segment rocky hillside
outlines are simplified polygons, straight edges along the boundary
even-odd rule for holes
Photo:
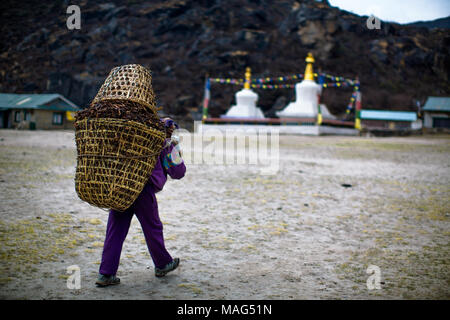
[[[430,29],[439,28],[444,28],[449,29],[450,27],[450,16],[448,17],[442,18],[431,21],[420,21],[412,23],[406,24],[412,26],[425,27]]]
[[[205,74],[216,77],[243,77],[245,66],[250,66],[254,76],[283,76],[304,72],[306,53],[312,51],[316,58],[315,70],[350,78],[359,77],[363,94],[363,108],[414,110],[415,100],[423,102],[430,95],[449,95],[450,38],[448,29],[433,29],[382,22],[380,30],[366,28],[366,17],[361,17],[317,1],[220,0],[118,1],[100,4],[94,0],[49,2],[36,0],[26,2],[1,1],[0,57],[0,92],[59,92],[81,106],[87,106],[111,68],[120,64],[141,63],[153,71],[153,85],[158,101],[166,113],[188,120],[196,116],[202,101]],[[259,104],[268,116],[294,98],[293,89],[257,90],[260,96]],[[222,114],[233,102],[235,93],[240,87],[213,83],[210,113],[215,116]],[[351,89],[325,89],[323,99],[332,113],[342,116],[351,94]],[[66,26],[68,4],[78,4],[81,9],[81,30],[68,30]]]

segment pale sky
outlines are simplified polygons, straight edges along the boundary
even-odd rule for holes
[[[407,23],[419,21],[435,20],[436,19],[446,17],[450,15],[450,0],[329,0],[331,5],[350,12],[360,15],[364,15],[368,16],[373,15],[385,21],[390,21],[400,23]]]

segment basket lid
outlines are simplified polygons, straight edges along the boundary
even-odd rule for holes
[[[133,101],[144,105],[156,113],[157,111],[154,94],[151,81],[152,79],[150,71],[141,65],[137,64],[129,64],[116,67],[112,69],[93,100],[91,104],[93,104],[105,100],[116,99]]]

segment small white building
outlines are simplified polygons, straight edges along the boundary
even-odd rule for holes
[[[229,109],[226,114],[221,116],[221,118],[260,119],[265,119],[264,115],[261,109],[257,106],[258,96],[255,92],[250,89],[251,79],[251,69],[247,66],[245,76],[244,88],[236,93],[236,104]]]
[[[264,118],[264,115],[260,108],[256,104],[258,100],[258,95],[250,89],[246,89],[244,88],[236,93],[236,105],[232,106],[228,111],[223,118],[249,118],[256,119],[256,118],[260,119]]]
[[[281,118],[317,118],[319,111],[319,105],[320,107],[320,111],[324,119],[335,119],[336,117],[332,115],[324,104],[319,104],[319,98],[322,92],[322,86],[316,83],[314,79],[313,69],[312,65],[315,61],[311,53],[309,53],[306,59],[307,66],[305,72],[305,79],[295,85],[296,100],[288,104],[283,110],[276,112],[276,115]]]
[[[427,101],[422,109],[424,116],[424,128],[450,128],[450,97],[428,97]]]

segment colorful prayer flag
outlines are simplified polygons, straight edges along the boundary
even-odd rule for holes
[[[208,107],[210,99],[210,80],[208,77],[206,80],[204,93],[203,110],[203,119],[206,119],[208,115]]]

